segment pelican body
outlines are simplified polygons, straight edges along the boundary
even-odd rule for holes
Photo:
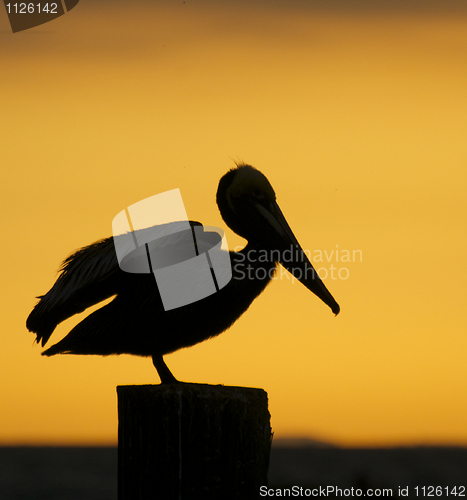
[[[123,271],[119,266],[112,237],[101,240],[77,251],[63,262],[59,277],[49,292],[40,298],[27,320],[26,327],[36,334],[36,342],[45,346],[57,325],[66,319],[106,299],[115,296],[111,302],[92,313],[72,329],[65,338],[43,352],[45,356],[60,354],[100,355],[125,354],[151,356],[163,384],[177,382],[163,360],[163,356],[182,348],[191,346],[220,334],[230,327],[246,310],[272,279],[278,262],[330,307],[334,314],[339,314],[339,306],[320,279],[299,244],[278,206],[273,188],[263,174],[249,165],[240,165],[225,174],[220,180],[217,193],[217,203],[223,220],[235,232],[247,240],[247,245],[239,252],[229,252],[232,266],[232,278],[228,284],[215,293],[202,300],[165,312],[154,276],[150,274],[134,274]],[[190,222],[191,227],[200,226],[198,222]]]

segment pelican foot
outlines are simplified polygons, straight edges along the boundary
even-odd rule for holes
[[[161,384],[176,384],[184,383],[177,380],[173,375],[165,363],[162,355],[153,355],[152,357],[153,363],[156,369],[161,380]]]

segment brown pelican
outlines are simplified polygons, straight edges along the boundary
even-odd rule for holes
[[[334,315],[339,313],[339,306],[320,279],[299,244],[277,204],[274,190],[265,176],[250,165],[239,165],[228,172],[221,178],[217,192],[217,202],[222,218],[229,227],[249,243],[239,252],[229,252],[232,265],[232,278],[228,284],[215,293],[201,300],[176,309],[164,311],[154,275],[125,273],[119,266],[112,237],[101,240],[77,251],[63,262],[60,275],[50,291],[41,298],[27,319],[27,328],[36,334],[36,342],[45,345],[58,323],[108,298],[115,296],[111,302],[92,313],[71,330],[66,337],[42,353],[47,356],[58,354],[92,354],[96,355],[127,354],[151,357],[163,384],[177,382],[163,360],[163,356],[184,347],[189,347],[220,334],[231,326],[248,308],[270,281],[278,261],[304,285],[330,307]],[[193,227],[200,223],[190,222]]]

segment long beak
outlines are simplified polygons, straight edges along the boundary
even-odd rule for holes
[[[282,251],[280,256],[279,261],[285,268],[305,286],[329,306],[335,315],[339,314],[340,307],[319,277],[296,238],[276,202],[272,202],[268,208],[266,208],[258,203],[256,207],[262,215],[274,229],[284,243],[286,250]]]

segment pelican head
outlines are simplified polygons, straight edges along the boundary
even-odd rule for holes
[[[334,314],[338,314],[341,309],[319,277],[289,226],[276,201],[276,196],[274,190],[266,177],[259,171],[250,165],[240,165],[226,173],[220,180],[217,195],[217,202],[222,217],[226,224],[235,232],[246,239],[249,247],[260,248],[266,251],[275,251],[275,258],[304,285],[330,307]]]

